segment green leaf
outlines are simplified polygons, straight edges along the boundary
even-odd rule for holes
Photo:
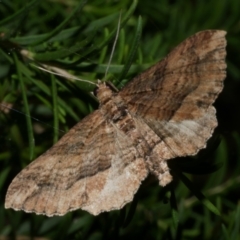
[[[34,42],[31,44],[32,46],[41,44],[42,43],[46,41],[57,34],[58,33],[78,14],[81,14],[81,12],[83,8],[87,1],[88,0],[81,0],[81,2],[79,4],[71,14],[60,24],[51,32],[44,37],[35,42]]]
[[[221,215],[217,208],[200,192],[194,185],[185,175],[181,174],[179,174],[179,176],[181,180],[188,188],[198,199],[200,201],[207,207],[210,211],[219,216]]]
[[[30,149],[29,155],[29,159],[31,160],[33,159],[35,142],[34,137],[32,124],[30,116],[29,104],[28,104],[26,88],[25,87],[23,78],[22,73],[22,69],[20,69],[20,64],[18,59],[15,53],[13,53],[13,56],[15,64],[17,70],[18,80],[19,78],[22,93],[22,97],[24,102],[24,107],[26,115],[27,130],[29,143],[29,151]]]
[[[123,69],[120,76],[119,75],[118,81],[119,81],[125,77],[132,63],[137,51],[140,39],[141,39],[142,25],[142,20],[140,16],[138,19],[138,23],[136,28],[136,32],[130,50],[128,59],[127,59]]]
[[[4,26],[3,25],[11,23],[15,21],[19,21],[19,17],[20,18],[23,16],[27,15],[32,8],[36,6],[40,1],[38,0],[35,0],[31,1],[22,8],[13,14],[6,18],[0,21],[0,27]]]

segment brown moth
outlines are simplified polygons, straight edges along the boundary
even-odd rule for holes
[[[49,216],[66,214],[66,213],[80,208],[94,215],[107,211],[119,209],[132,200],[142,181],[151,173],[157,177],[160,185],[164,186],[173,180],[167,164],[167,160],[181,156],[193,155],[206,146],[206,142],[211,136],[217,124],[215,109],[212,105],[223,87],[223,81],[226,75],[225,50],[226,44],[225,31],[215,30],[207,30],[195,34],[184,41],[161,61],[133,79],[120,92],[115,92],[104,83],[99,83],[97,94],[100,104],[99,109],[90,114],[77,124],[51,148],[30,164],[17,175],[9,187],[6,196],[5,207]]]

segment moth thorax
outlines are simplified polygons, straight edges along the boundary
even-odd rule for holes
[[[113,92],[107,85],[103,84],[99,85],[97,92],[97,97],[101,105],[107,102],[111,99],[112,99],[113,93]]]

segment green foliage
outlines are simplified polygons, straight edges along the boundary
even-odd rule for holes
[[[15,240],[21,236],[42,237],[49,239],[211,239],[240,239],[239,223],[240,219],[239,188],[240,180],[240,123],[239,97],[240,83],[240,27],[239,23],[240,5],[239,0],[208,0],[138,1],[85,1],[46,1],[32,0],[26,4],[18,0],[12,1],[2,0],[0,4],[0,187],[0,236],[8,236]],[[4,209],[4,200],[7,187],[18,172],[40,154],[44,152],[78,121],[97,108],[97,100],[91,95],[95,85],[87,82],[71,80],[42,71],[38,66],[51,70],[63,71],[95,83],[100,79],[111,81],[119,89],[134,76],[164,57],[173,47],[192,34],[203,29],[225,29],[228,33],[227,38],[228,42],[227,53],[228,74],[223,92],[215,103],[219,125],[214,138],[210,140],[207,148],[194,157],[174,160],[169,163],[175,171],[174,182],[164,188],[159,187],[157,182],[145,181],[132,202],[121,210],[101,214],[96,217],[80,210],[69,213],[65,216],[51,218]],[[121,9],[122,13],[121,28],[116,48],[106,78],[104,76],[117,28],[118,21]]]

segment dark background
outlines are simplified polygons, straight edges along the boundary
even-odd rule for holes
[[[240,239],[240,211],[239,200],[240,170],[239,106],[240,84],[240,0],[202,0],[142,1],[134,2],[125,0],[119,1],[84,1],[68,1],[15,1],[0,1],[0,191],[0,238],[5,240],[7,236],[18,239],[22,236],[41,239],[211,239]],[[116,32],[119,16],[122,9],[122,24],[113,58],[106,79],[112,82],[119,89],[134,76],[164,57],[172,48],[191,35],[204,29],[222,29],[227,31],[227,76],[224,89],[215,103],[219,125],[205,150],[196,156],[172,161],[171,164],[180,170],[194,174],[183,174],[166,188],[159,187],[157,182],[145,182],[132,203],[128,204],[124,209],[101,214],[95,217],[81,210],[74,211],[63,217],[47,217],[4,209],[4,200],[8,185],[17,173],[38,156],[52,146],[54,142],[74,125],[98,106],[97,100],[89,93],[95,89],[93,85],[78,81],[73,82],[67,79],[52,75],[35,67],[40,64],[57,67],[81,78],[95,82],[99,79],[104,79],[105,72]]]

